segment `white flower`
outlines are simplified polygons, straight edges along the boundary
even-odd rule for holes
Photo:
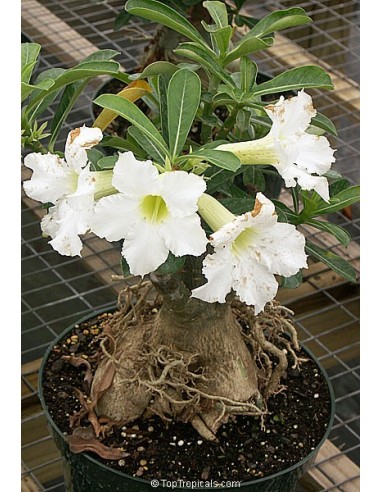
[[[89,229],[89,221],[94,209],[94,201],[91,195],[82,199],[80,203],[80,208],[74,208],[69,199],[64,197],[54,206],[50,208],[48,214],[44,216],[41,222],[41,229],[44,234],[53,238],[49,243],[52,247],[62,255],[69,256],[73,256],[80,255],[82,247],[82,242],[78,235],[86,233]]]
[[[25,166],[33,170],[33,174],[31,179],[23,184],[26,194],[33,199],[45,203],[49,202],[54,204],[62,197],[77,191],[79,175],[87,165],[87,157],[86,150],[99,143],[103,136],[100,128],[88,128],[84,126],[71,131],[68,135],[65,147],[65,159],[59,157],[58,155],[49,153],[45,154],[37,153],[32,153],[27,155],[24,160]]]
[[[262,310],[267,302],[271,301],[275,296],[278,288],[278,284],[274,275],[281,275],[287,277],[295,274],[302,268],[307,267],[305,248],[305,238],[293,225],[277,222],[277,217],[273,203],[262,194],[257,193],[254,210],[237,217],[233,216],[233,220],[219,228],[210,238],[216,252],[207,256],[203,263],[203,273],[207,279],[207,283],[193,290],[192,296],[211,303],[215,302],[224,303],[227,294],[233,289],[241,300],[248,304],[254,306],[256,314]],[[200,213],[208,222],[208,213],[204,213],[203,200],[207,209],[212,198],[204,194],[200,201]],[[214,221],[218,204],[213,204],[215,211],[210,215]],[[224,212],[225,219],[228,214]]]
[[[89,222],[94,206],[94,195],[97,190],[105,190],[111,179],[109,171],[95,173],[90,171],[86,150],[99,143],[103,136],[100,128],[88,128],[84,126],[71,131],[68,136],[65,147],[65,159],[61,158],[57,155],[49,153],[45,154],[35,153],[30,154],[25,157],[24,164],[33,170],[32,178],[23,184],[26,194],[33,199],[46,203],[51,203],[55,206],[50,207],[48,214],[42,219],[41,226],[43,233],[53,238],[50,243],[60,254],[70,256],[80,255],[82,243],[78,235],[89,231]]]
[[[276,104],[265,107],[266,111],[273,123],[269,134],[264,138],[247,142],[220,145],[217,149],[233,152],[241,159],[242,164],[270,164],[277,168],[287,187],[293,187],[298,183],[305,190],[315,190],[325,201],[329,201],[328,180],[323,176],[330,168],[335,159],[333,155],[334,151],[326,137],[313,135],[306,132],[312,118],[316,115],[316,111],[313,107],[311,97],[303,91],[299,91],[297,96],[287,99],[282,96]]]
[[[96,206],[90,229],[99,236],[111,241],[124,240],[122,253],[128,264],[132,274],[142,276],[153,271],[166,261],[170,250],[175,256],[192,255],[198,256],[206,250],[207,239],[197,212],[197,200],[206,188],[204,180],[198,176],[181,171],[168,172],[160,174],[151,161],[137,161],[131,152],[119,153],[119,158],[115,165],[112,184],[120,193],[101,199]]]

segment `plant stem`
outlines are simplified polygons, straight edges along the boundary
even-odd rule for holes
[[[202,122],[201,133],[201,144],[208,142],[210,140],[212,132],[212,126],[206,123]],[[219,81],[218,77],[213,74],[211,74],[209,83],[208,92],[213,94],[217,91]],[[211,116],[213,112],[213,108],[211,102],[205,102],[204,105],[202,117],[206,119]]]
[[[227,136],[232,128],[233,128],[236,121],[236,118],[239,108],[238,106],[234,106],[230,112],[223,125],[223,126],[219,132],[217,138],[218,139],[224,140]]]
[[[37,142],[32,142],[28,143],[26,147],[33,152],[44,154],[46,154],[48,153],[48,149],[42,145],[43,144],[39,141],[35,141]]]
[[[293,201],[294,211],[297,213],[299,213],[299,191],[297,188],[299,187],[295,186],[297,187],[291,188],[291,193]]]

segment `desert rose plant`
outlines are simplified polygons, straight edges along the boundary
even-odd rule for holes
[[[63,255],[81,256],[82,235],[89,232],[121,245],[121,264],[124,275],[132,279],[119,298],[119,307],[106,329],[102,343],[103,356],[92,380],[89,403],[81,409],[81,418],[88,415],[96,436],[102,431],[97,415],[107,416],[111,422],[127,423],[152,414],[191,423],[205,439],[215,440],[219,427],[232,416],[246,414],[265,419],[269,397],[285,389],[280,381],[289,364],[297,368],[302,363],[296,332],[288,310],[275,302],[278,287],[298,287],[310,256],[322,261],[349,281],[356,280],[351,266],[343,259],[306,240],[297,227],[303,223],[331,234],[346,247],[351,239],[345,229],[325,220],[327,216],[359,200],[359,190],[331,169],[335,153],[324,133],[336,134],[332,121],[315,111],[309,90],[315,88],[334,89],[329,76],[319,66],[304,66],[286,71],[263,83],[257,83],[257,66],[249,55],[272,45],[277,30],[311,22],[300,7],[273,12],[254,24],[243,37],[236,39],[225,4],[213,0],[202,3],[212,19],[212,24],[203,23],[205,37],[179,12],[156,0],[128,0],[126,11],[163,25],[187,38],[174,51],[184,60],[178,64],[160,60],[131,75],[123,73],[110,50],[102,50],[72,69],[43,72],[32,84],[31,79],[39,48],[36,44],[23,46],[23,92],[25,99],[22,115],[23,145],[30,151],[23,162],[34,174],[23,184],[26,195],[48,206],[40,227],[54,249]],[[55,149],[56,138],[79,94],[93,77],[106,74],[126,82],[126,88],[119,94],[100,95],[94,102],[104,109],[93,125],[70,130],[63,153]],[[124,138],[103,134],[108,123],[119,114],[131,124]],[[36,124],[44,109],[58,98],[58,106],[48,135],[45,124]],[[285,194],[275,198],[266,191],[269,176],[284,180]],[[143,113],[133,102],[142,96],[150,111]],[[290,206],[281,200],[285,195],[293,197]]]

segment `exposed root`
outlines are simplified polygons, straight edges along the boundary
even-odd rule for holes
[[[284,390],[286,388],[279,383],[281,379],[288,367],[288,361],[287,354],[289,354],[293,360],[292,368],[298,368],[301,362],[307,360],[297,356],[296,351],[300,350],[296,329],[288,318],[294,312],[274,301],[268,303],[262,313],[255,315],[253,309],[237,300],[234,303],[237,315],[241,317],[245,322],[248,333],[243,330],[243,335],[245,339],[251,346],[255,355],[257,365],[262,377],[263,383],[262,394],[267,398]],[[278,361],[275,367],[270,356],[277,359]],[[289,338],[285,337],[285,334],[289,334]]]
[[[200,324],[200,311],[183,327],[186,317],[183,310],[183,316],[173,328],[168,321],[168,307],[165,317],[157,318],[155,314],[160,312],[162,297],[154,294],[152,282],[141,280],[138,284],[126,287],[120,294],[118,300],[119,309],[107,322],[100,342],[101,362],[94,377],[91,390],[91,406],[82,398],[83,408],[77,417],[78,421],[91,415],[96,436],[104,430],[94,418],[94,407],[98,415],[106,415],[111,422],[130,422],[140,416],[147,417],[156,414],[165,421],[174,419],[190,423],[207,440],[217,440],[216,433],[221,425],[234,415],[247,415],[259,417],[264,427],[268,398],[284,390],[281,380],[291,359],[294,369],[304,360],[297,355],[299,348],[296,331],[289,318],[292,312],[275,302],[269,303],[263,312],[256,316],[253,309],[236,300],[231,303],[234,316],[226,318],[227,328],[222,327],[225,318],[220,317],[213,328],[214,337],[221,337],[221,342],[214,340],[206,331],[210,328],[205,320]],[[238,353],[237,344],[244,345]]]

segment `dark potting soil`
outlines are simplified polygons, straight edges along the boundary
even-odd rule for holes
[[[300,461],[318,445],[326,431],[330,415],[330,400],[328,387],[316,364],[307,353],[301,355],[309,360],[301,365],[301,371],[289,369],[282,382],[287,386],[287,390],[272,397],[268,403],[269,413],[266,417],[265,428],[261,429],[260,420],[253,417],[241,416],[221,426],[217,434],[218,442],[209,442],[200,437],[191,425],[173,421],[166,424],[157,417],[144,421],[139,419],[125,426],[113,429],[112,433],[105,438],[99,437],[100,442],[110,447],[123,449],[128,455],[122,459],[106,460],[92,453],[88,453],[101,462],[117,470],[146,479],[187,480],[234,480],[247,481],[276,473]],[[53,420],[65,435],[72,434],[69,418],[81,408],[74,389],[78,389],[85,395],[89,395],[89,389],[84,377],[87,368],[83,365],[76,367],[62,359],[62,356],[80,357],[89,360],[93,373],[97,365],[100,339],[102,339],[102,326],[112,314],[104,314],[78,325],[51,351],[45,366],[43,377],[43,392],[46,405]],[[80,424],[86,428],[90,423],[84,418]]]

